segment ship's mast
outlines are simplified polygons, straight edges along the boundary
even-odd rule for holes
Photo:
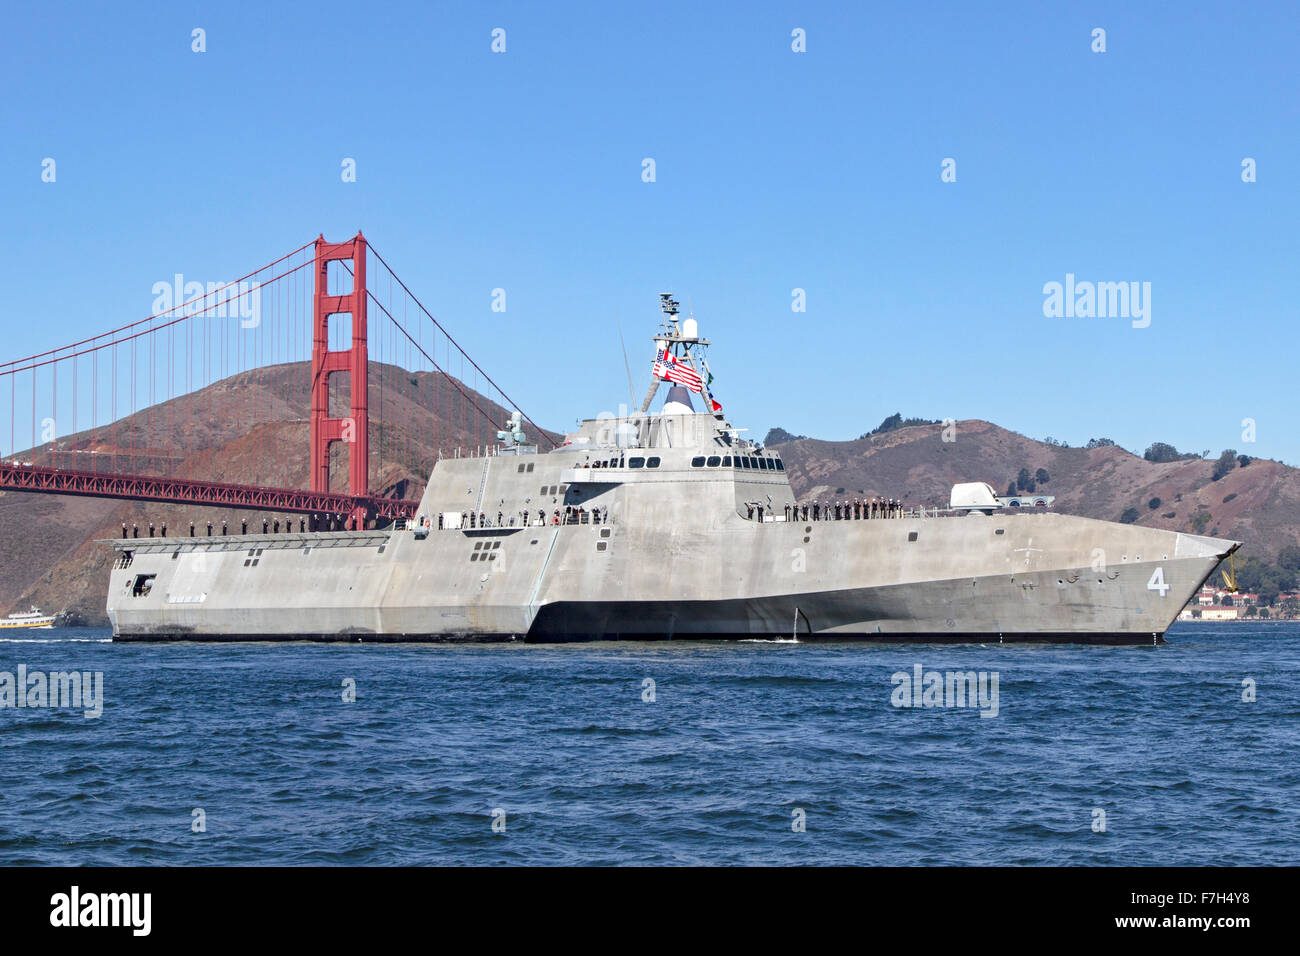
[[[709,346],[709,340],[684,334],[678,318],[679,312],[679,303],[668,293],[660,293],[660,306],[664,317],[660,332],[654,339],[657,350],[663,350],[674,356],[700,375],[702,381],[707,379],[707,365],[702,368],[691,351],[692,346]],[[662,379],[652,374],[651,383],[640,410],[641,414],[648,412],[660,385]],[[693,330],[694,320],[689,323]]]

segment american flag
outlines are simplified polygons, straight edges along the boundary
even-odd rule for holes
[[[663,380],[678,383],[695,392],[702,392],[703,384],[701,376],[664,349],[660,349],[652,369],[652,374]]]

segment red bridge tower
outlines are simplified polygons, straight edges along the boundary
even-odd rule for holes
[[[313,492],[330,492],[330,446],[338,440],[349,444],[349,495],[368,496],[368,382],[366,258],[367,242],[359,230],[356,236],[342,243],[327,243],[322,236],[315,242],[316,274],[314,297],[314,337],[312,359],[310,442],[310,487]],[[329,417],[329,378],[333,373],[347,371],[350,379],[350,416],[346,419]],[[337,315],[350,315],[352,344],[348,350],[331,351],[328,347],[330,318]],[[327,282],[330,262],[346,262],[352,278],[352,292],[342,295],[329,295]],[[365,516],[353,513],[354,526],[359,527]]]

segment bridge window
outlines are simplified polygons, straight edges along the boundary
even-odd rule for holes
[[[697,456],[691,459],[691,467],[696,468],[705,466],[705,456]]]
[[[742,467],[742,469],[748,469],[752,468],[751,459],[747,457],[738,457],[737,461]]]
[[[529,473],[533,472],[534,468],[534,463],[528,463],[526,469],[526,471]]]
[[[757,460],[760,470],[768,470],[770,466],[768,459],[760,457]]]
[[[731,467],[732,463],[731,456],[723,456],[722,467]]]
[[[721,463],[721,456],[709,456],[707,460],[707,467],[718,467]]]
[[[651,468],[655,468],[659,467],[661,463],[661,459],[656,456],[652,456],[647,461],[647,467]]]
[[[777,471],[784,471],[784,465],[782,459],[773,459],[773,464]]]
[[[642,457],[633,457],[628,460],[628,467],[631,469],[636,469],[644,467],[645,463],[645,459]]]

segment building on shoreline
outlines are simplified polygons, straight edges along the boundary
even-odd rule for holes
[[[1261,605],[1259,593],[1242,591],[1235,593],[1206,583],[1177,616],[1179,621],[1190,621],[1194,620],[1219,622],[1226,621],[1288,620],[1300,620],[1300,593],[1280,593],[1272,606]]]

